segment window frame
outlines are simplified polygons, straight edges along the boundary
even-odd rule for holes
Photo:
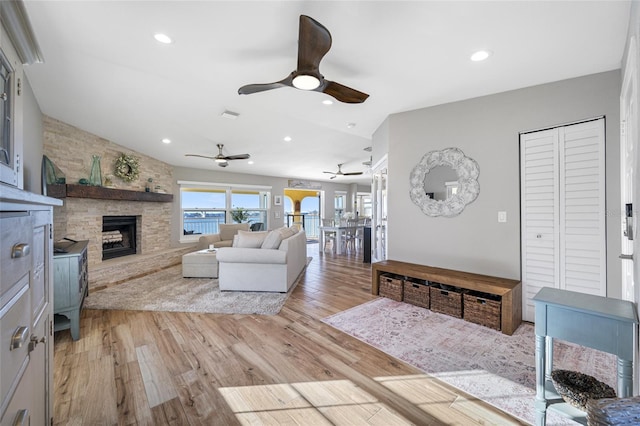
[[[190,234],[184,235],[184,211],[223,211],[223,209],[217,208],[208,208],[204,207],[195,209],[184,209],[182,205],[182,195],[184,189],[208,191],[225,191],[225,223],[233,223],[231,215],[231,211],[237,209],[232,206],[232,193],[250,192],[254,191],[264,193],[261,202],[264,202],[264,207],[247,209],[250,211],[264,211],[265,222],[264,229],[268,229],[271,206],[271,200],[272,186],[253,185],[205,182],[178,181],[179,191],[180,227],[180,243],[188,243],[197,242],[200,236],[210,234]]]

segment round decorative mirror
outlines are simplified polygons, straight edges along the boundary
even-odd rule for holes
[[[466,205],[474,201],[479,193],[479,184],[477,180],[479,173],[479,168],[476,161],[466,156],[459,148],[447,148],[439,151],[432,151],[424,155],[420,162],[413,169],[410,176],[410,197],[413,202],[420,207],[423,213],[430,216],[437,216],[452,217],[461,213]]]

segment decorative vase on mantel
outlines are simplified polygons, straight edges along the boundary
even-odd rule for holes
[[[101,166],[100,163],[100,156],[96,155],[92,155],[92,162],[90,174],[89,179],[89,184],[93,186],[102,186]]]

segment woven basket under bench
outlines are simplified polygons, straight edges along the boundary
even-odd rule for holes
[[[430,309],[435,312],[441,313],[458,318],[463,318],[463,311],[462,294],[465,290],[455,287],[438,283],[431,283],[430,288]]]
[[[464,319],[471,322],[500,331],[501,329],[501,311],[502,309],[500,296],[484,293],[471,291],[463,295],[463,303]]]
[[[383,274],[380,276],[379,287],[379,295],[399,302],[403,301],[404,290],[403,285],[403,278],[392,274]]]
[[[428,281],[419,279],[409,278],[405,278],[403,282],[404,294],[403,302],[429,309],[430,307],[430,290]]]

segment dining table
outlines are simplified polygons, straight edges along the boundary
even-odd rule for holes
[[[341,225],[325,226],[320,226],[319,228],[320,232],[319,239],[320,248],[319,252],[322,254],[324,250],[326,237],[325,233],[335,233],[335,250],[336,254],[342,254],[343,240],[348,230],[354,230],[353,234],[356,235],[358,230],[364,230],[364,225],[357,225],[339,224]]]

